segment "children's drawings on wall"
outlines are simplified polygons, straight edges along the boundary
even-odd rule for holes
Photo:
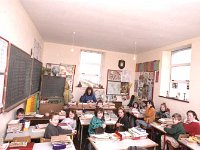
[[[121,78],[121,82],[130,82],[130,74],[128,70],[123,70],[122,73]]]
[[[108,70],[108,80],[114,81],[118,81],[121,82],[121,76],[122,72],[119,70]]]
[[[137,88],[135,84],[135,92],[137,91],[138,95],[139,98],[142,99],[149,100],[153,100],[153,95],[154,79],[154,72],[138,72],[140,73],[136,73],[138,78],[138,88]],[[136,81],[135,82],[137,85]],[[138,89],[138,92],[137,90]]]
[[[107,83],[107,94],[116,95],[120,95],[121,93],[120,94],[121,86],[121,82],[117,82],[109,81]]]

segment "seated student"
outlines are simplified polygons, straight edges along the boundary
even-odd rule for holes
[[[170,115],[169,110],[166,105],[166,103],[162,103],[160,106],[160,111],[158,112],[156,112],[156,116],[159,118],[170,118]]]
[[[103,106],[103,102],[104,101],[101,100],[97,101],[96,106],[96,108],[102,108]]]
[[[73,110],[68,110],[70,111],[66,114],[66,118],[60,122],[62,123],[66,123],[67,125],[68,127],[69,125],[69,129],[74,130],[76,129],[76,112]]]
[[[58,127],[59,117],[60,116],[56,113],[54,113],[50,115],[49,123],[46,129],[45,128],[44,138],[51,139],[51,136],[55,136],[67,134],[71,134],[72,132],[72,130],[66,130],[62,129],[59,125]]]
[[[101,128],[105,129],[106,127],[104,116],[104,112],[103,108],[96,108],[94,114],[95,114],[91,120],[89,125],[88,132],[90,134],[95,134],[95,129],[100,128]]]
[[[134,114],[135,113],[139,113],[139,106],[138,102],[134,102],[133,104],[132,113]]]
[[[96,102],[97,101],[95,95],[93,93],[93,88],[91,87],[87,87],[83,96],[81,96],[80,101],[80,102],[84,103],[91,102]]]
[[[136,96],[132,95],[128,105],[126,106],[132,107],[133,105],[134,99],[135,101],[135,97]]]
[[[129,115],[130,124],[130,128],[131,127],[135,126],[135,119],[134,115],[136,115],[140,113],[139,110],[140,112],[139,107],[139,103],[138,102],[134,102],[133,104],[133,108],[131,110],[131,114],[133,115]]]
[[[140,112],[142,110],[146,110],[147,106],[147,102],[146,101],[142,101],[139,106]]]
[[[191,136],[195,136],[196,134],[200,134],[200,123],[197,117],[197,115],[194,111],[190,110],[187,112],[187,117],[183,124],[183,126],[186,132],[187,133]]]
[[[184,128],[183,127],[182,118],[180,114],[176,113],[172,115],[173,123],[174,124],[170,127],[166,127],[163,129],[167,132],[166,141],[169,141],[171,143],[172,147],[177,148],[179,147],[178,139],[180,134],[184,134],[185,132]],[[164,147],[163,148],[164,144],[164,135],[162,135],[161,138],[161,149],[163,149]],[[166,150],[167,146],[165,146],[165,148]]]
[[[126,113],[123,107],[119,107],[118,110],[118,115],[119,117],[117,121],[115,127],[116,125],[116,131],[128,131],[129,125],[129,120],[127,116],[126,117]]]
[[[20,124],[21,123],[25,123],[25,121],[26,121],[24,117],[25,113],[24,109],[23,108],[19,108],[16,113],[16,118],[19,119]]]
[[[147,103],[147,107],[144,114],[144,120],[136,120],[136,125],[138,126],[142,125],[143,127],[148,128],[150,122],[151,124],[154,120],[155,122],[155,108],[153,102],[154,101],[148,101]]]

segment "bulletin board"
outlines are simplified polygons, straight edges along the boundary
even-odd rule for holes
[[[129,82],[130,84],[129,80],[130,80],[128,71],[115,70],[111,70],[109,69],[107,73],[107,85],[106,94],[109,95],[129,95]]]

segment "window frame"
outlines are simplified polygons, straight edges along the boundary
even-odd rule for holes
[[[79,73],[80,77],[79,76],[80,80],[80,83],[82,81],[81,77],[82,75],[91,76],[93,77],[98,76],[98,81],[96,84],[95,82],[93,86],[97,84],[98,86],[101,82],[102,74],[102,68],[103,64],[102,66],[103,58],[103,52],[88,50],[84,50],[83,48],[80,52],[80,67],[79,71],[80,69]],[[82,63],[81,60],[82,55],[81,54],[82,52],[93,53],[100,54],[101,56],[101,60],[100,64],[96,63]],[[81,70],[81,64],[92,65],[99,65],[100,69],[99,67],[100,71],[99,69],[99,74],[92,74],[82,73]],[[85,87],[84,85],[83,87]]]
[[[190,63],[186,63],[172,64],[173,53],[181,51],[189,50],[191,51],[190,53],[192,54],[192,47],[190,46],[188,46],[180,49],[178,49],[171,51],[171,59],[170,64],[171,62],[170,67],[170,76],[169,87],[169,91],[168,89],[169,93],[168,92],[169,96],[171,92],[171,84],[175,83],[180,84],[180,83],[185,84],[186,84],[187,87],[190,83],[190,79],[188,80],[172,80],[172,68],[177,67],[186,67],[190,66],[190,70],[191,68],[191,57],[190,59]],[[184,95],[184,99],[180,99],[179,97],[174,97],[179,100],[184,101],[188,100],[187,98],[188,96],[189,99],[189,89],[187,89],[188,91],[188,95],[187,97],[185,96]],[[190,72],[189,77],[191,74]],[[169,97],[171,97],[170,95]]]

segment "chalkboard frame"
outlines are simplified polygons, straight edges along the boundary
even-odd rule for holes
[[[31,96],[39,92],[40,88],[41,74],[39,75],[40,77],[39,81],[40,80],[38,84],[39,86],[38,90],[36,90],[32,91],[32,86],[33,82],[32,78],[33,74],[34,74],[33,69],[34,62],[38,62],[39,65],[40,63],[41,69],[42,72],[42,63],[38,60],[34,58],[30,58],[32,57],[27,53],[16,46],[14,44],[10,43],[9,42],[8,55],[8,59],[7,61],[8,63],[6,79],[5,78],[6,91],[3,93],[5,94],[4,105],[3,110],[6,111],[6,112],[11,110],[19,105],[23,103]],[[11,92],[8,85],[10,85],[7,83],[11,82],[10,79],[10,75],[9,77],[12,67],[10,67],[12,59],[12,55],[11,48],[13,47],[17,48],[18,52],[24,55],[26,55],[30,62],[30,69],[28,77],[29,77],[28,82],[26,85],[29,89],[26,92],[20,99],[14,99],[12,103],[12,104],[7,105],[7,104],[9,101],[8,97],[7,96],[8,93]]]

